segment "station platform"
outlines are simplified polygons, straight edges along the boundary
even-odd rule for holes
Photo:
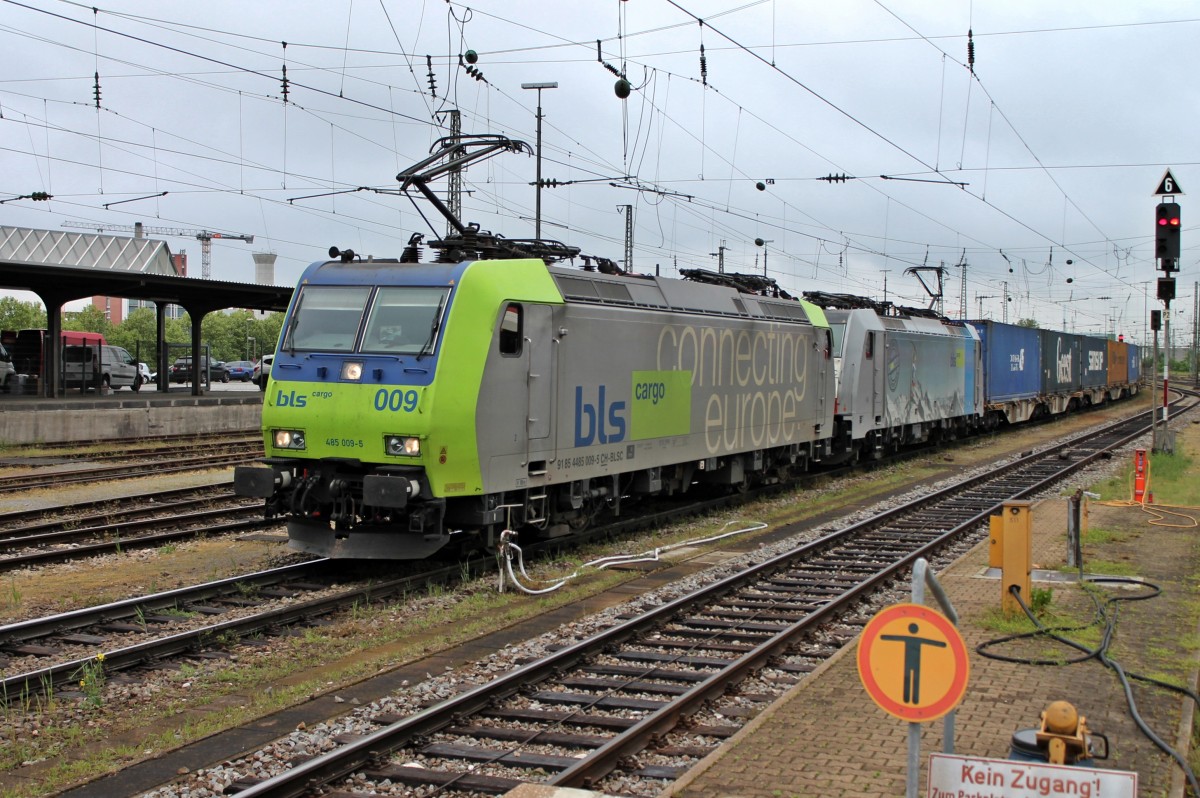
[[[178,385],[165,392],[145,388],[137,393],[123,389],[104,395],[69,391],[57,399],[25,395],[0,395],[0,446],[12,446],[67,442],[118,441],[143,436],[229,432],[259,428],[263,394],[251,383],[218,383],[211,386],[200,396],[192,396],[190,385]]]
[[[906,795],[908,724],[884,712],[870,698],[857,674],[857,639],[787,692],[737,734],[661,794],[675,798],[871,798]],[[954,753],[966,756],[1008,759],[1013,732],[1039,726],[1040,714],[1053,700],[1069,700],[1086,719],[1089,730],[1108,736],[1110,757],[1094,766],[1139,773],[1139,795],[1183,797],[1186,780],[1179,768],[1137,729],[1118,678],[1095,660],[1066,666],[1035,666],[987,659],[976,651],[977,644],[1004,635],[993,622],[999,614],[1000,581],[988,572],[988,541],[984,541],[937,576],[960,616],[959,627],[968,645],[970,675],[966,696],[957,711]],[[1188,587],[1200,562],[1195,529],[1149,526],[1125,540],[1106,544],[1102,557],[1127,564],[1138,576],[1164,589],[1158,598],[1121,604],[1112,656],[1129,671],[1178,680],[1195,688],[1197,675],[1196,612]],[[1188,756],[1193,709],[1191,700],[1170,691],[1134,685],[1140,715],[1170,746]],[[1058,569],[1066,560],[1067,500],[1057,498],[1040,501],[1032,510],[1034,569]],[[1141,510],[1091,504],[1089,529],[1145,524]],[[943,751],[943,723],[939,720],[922,725],[920,794],[926,796],[929,754]],[[1052,603],[1063,602],[1076,610],[1070,617],[1089,617],[1091,604],[1077,587],[1034,581],[1034,588],[1053,589]],[[1033,648],[994,650],[1016,656],[1066,659],[1080,653],[1044,639]]]

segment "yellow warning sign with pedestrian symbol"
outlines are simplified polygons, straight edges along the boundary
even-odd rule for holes
[[[969,672],[966,646],[959,632],[950,620],[934,609],[916,604],[896,604],[883,609],[869,621],[860,638],[857,660],[860,678],[871,697],[883,710],[905,721],[918,722],[935,720],[954,709],[965,694]]]

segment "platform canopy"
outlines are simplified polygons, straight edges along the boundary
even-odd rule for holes
[[[191,317],[193,350],[200,350],[200,322],[207,313],[227,308],[247,308],[268,311],[286,311],[293,292],[293,288],[192,278],[176,275],[167,243],[156,239],[0,226],[0,288],[31,290],[39,296],[47,309],[49,336],[55,343],[44,372],[51,377],[43,382],[46,396],[56,396],[60,358],[61,309],[66,302],[93,296],[108,296],[155,301],[158,305],[158,327],[160,388],[166,385],[166,356],[163,344],[164,307],[169,303],[183,307]],[[192,358],[197,373],[193,389],[199,391],[199,358]]]
[[[49,309],[69,301],[99,295],[146,300],[183,306],[194,319],[212,311],[231,307],[275,311],[285,311],[294,289],[286,287],[181,277],[175,273],[168,245],[161,240],[85,233],[0,226],[0,288],[28,290],[38,294]]]
[[[0,226],[0,261],[53,268],[77,268],[176,276],[167,245],[162,240]]]

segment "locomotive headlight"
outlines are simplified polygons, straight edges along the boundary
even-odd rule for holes
[[[341,374],[341,380],[346,381],[360,381],[363,373],[363,363],[358,361],[346,361],[342,363]]]
[[[421,452],[420,442],[419,438],[394,435],[385,436],[385,450],[388,456],[419,456]]]
[[[306,442],[303,430],[294,430],[278,429],[273,431],[274,448],[301,450],[305,449]]]

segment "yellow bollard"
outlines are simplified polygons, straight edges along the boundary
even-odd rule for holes
[[[1011,589],[1013,585],[1017,587],[1021,597],[1027,606],[1032,602],[1032,583],[1031,576],[1032,566],[1031,501],[1014,501],[1004,503],[1002,514],[1002,540],[1001,545],[1003,556],[1001,583],[1002,590],[1001,605],[1004,614],[1008,616],[1024,614]]]

